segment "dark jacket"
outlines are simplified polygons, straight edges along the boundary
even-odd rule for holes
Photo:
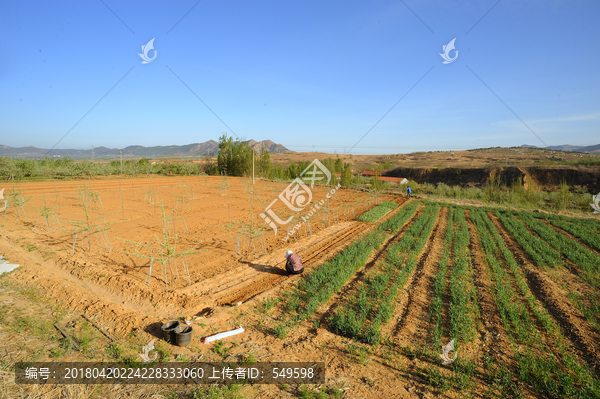
[[[286,265],[286,269],[291,273],[297,274],[303,271],[303,267],[302,263],[301,258],[298,254],[292,253],[287,259]]]

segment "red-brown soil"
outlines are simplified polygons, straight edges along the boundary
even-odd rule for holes
[[[237,360],[250,354],[258,361],[325,361],[327,369],[326,387],[343,389],[344,398],[431,398],[441,393],[428,382],[428,374],[438,370],[447,377],[453,368],[439,365],[438,354],[414,355],[430,338],[429,316],[434,279],[443,248],[449,210],[443,206],[404,291],[399,291],[393,318],[382,328],[386,343],[374,348],[327,332],[327,317],[355,291],[371,267],[375,267],[390,245],[400,239],[422,211],[423,204],[406,224],[374,253],[363,268],[310,319],[302,322],[284,339],[275,338],[273,330],[283,319],[283,308],[278,305],[269,311],[262,311],[265,297],[275,298],[302,279],[303,275],[288,278],[283,269],[284,253],[289,248],[303,257],[306,275],[378,224],[356,222],[356,217],[376,204],[370,194],[340,188],[330,204],[330,222],[320,213],[311,218],[312,235],[302,229],[300,234],[284,243],[285,229],[276,236],[268,227],[259,233],[262,237],[249,252],[236,254],[237,228],[260,220],[258,216],[288,184],[258,180],[253,190],[250,179],[211,177],[85,180],[85,186],[99,194],[103,205],[87,206],[90,217],[109,221],[110,252],[92,237],[91,250],[78,238],[73,255],[73,221],[86,218],[78,192],[84,181],[25,183],[19,188],[28,202],[18,220],[13,206],[0,219],[0,254],[21,266],[3,279],[12,287],[38,287],[56,308],[59,304],[74,320],[84,313],[122,343],[131,342],[133,357],[140,345],[160,336],[159,327],[163,322],[177,318],[192,320],[197,335],[191,347],[169,347],[170,356],[181,355],[191,360]],[[466,210],[467,223],[471,237],[469,250],[480,315],[476,341],[461,347],[461,357],[478,362],[473,389],[446,393],[447,398],[468,395],[487,398],[489,376],[482,364],[483,354],[510,370],[517,370],[513,350],[494,300],[495,282],[482,254],[475,228]],[[599,360],[595,350],[599,336],[566,298],[569,288],[583,295],[591,289],[569,270],[558,271],[556,275],[537,268],[492,215],[493,222],[518,261],[531,291],[560,325],[576,354],[591,364]],[[168,216],[173,215],[178,235],[177,252],[195,247],[200,253],[187,255],[191,284],[184,275],[181,260],[161,270],[160,262],[154,260],[152,278],[148,283],[149,260],[136,255],[134,242],[157,246],[164,234],[160,205],[148,204],[149,191],[161,198]],[[93,392],[60,387],[53,391],[34,391],[31,397],[62,398],[61,389],[70,395],[107,398],[127,396],[150,398],[165,387],[137,392],[121,388],[94,396]],[[223,357],[213,352],[214,346],[200,344],[196,338],[229,329],[241,323],[247,332],[225,342],[231,352]],[[0,362],[29,360],[13,331],[0,325],[0,343],[6,343],[6,356],[0,353]],[[298,396],[299,387],[249,386],[243,393],[248,397],[273,398]],[[0,305],[6,301],[26,308],[26,299],[0,285]],[[48,233],[41,213],[44,203],[55,210],[62,226],[51,225]],[[38,317],[58,320],[64,325],[69,320],[60,318],[61,311],[49,307],[39,311]],[[390,218],[411,201],[387,194],[379,200],[394,200],[401,205],[383,217]],[[44,356],[59,343],[29,340]],[[538,397],[517,380],[513,381],[525,397]],[[443,315],[448,320],[449,297],[444,297]],[[319,186],[312,194],[321,199],[327,190]],[[81,361],[83,354],[68,354],[64,359]],[[541,326],[536,326],[545,342],[550,339]],[[96,341],[106,347],[108,340],[100,335]],[[138,254],[149,255],[149,249],[140,246]],[[187,196],[182,208],[177,197]]]

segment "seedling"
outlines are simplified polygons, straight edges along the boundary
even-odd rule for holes
[[[47,207],[45,200],[44,200],[43,204],[43,208],[41,208],[39,216],[40,216],[44,217],[46,224],[48,233],[50,232],[49,221],[50,220],[51,220],[55,229],[57,229],[55,223],[59,226],[59,229],[61,226],[58,217],[54,211],[54,208]],[[36,220],[34,230],[35,231],[37,227],[38,218],[36,218]]]
[[[32,198],[30,197],[26,199],[22,195],[20,186],[17,192],[14,187],[14,181],[13,184],[13,192],[8,197],[5,211],[5,215],[10,203],[14,204],[17,219],[21,218],[20,217],[19,208],[26,217],[25,207],[26,203]]]
[[[105,222],[105,218],[110,215],[101,215],[91,218],[86,201],[86,195],[81,195],[80,198],[81,199],[84,211],[85,219],[79,220],[69,220],[69,223],[76,228],[72,231],[74,237],[73,241],[72,254],[74,254],[76,244],[81,233],[81,238],[82,246],[87,232],[88,244],[88,251],[91,252],[92,244],[92,235],[96,236],[96,241],[101,254],[101,247],[104,246],[110,253],[111,249],[107,233],[113,223]]]
[[[161,200],[161,212],[163,224],[163,234],[162,239],[155,235],[153,236],[158,245],[154,246],[119,238],[119,240],[135,245],[137,247],[134,252],[130,252],[124,251],[124,253],[141,258],[150,260],[150,265],[147,277],[143,285],[150,283],[152,275],[152,267],[155,260],[159,262],[161,266],[161,275],[164,279],[167,292],[170,280],[172,286],[174,278],[179,278],[177,266],[177,259],[180,257],[184,272],[190,286],[192,284],[188,266],[186,256],[198,254],[204,252],[195,250],[201,241],[192,247],[182,252],[177,252],[177,247],[178,235],[171,232],[168,226],[168,219],[165,213],[163,204]],[[150,250],[150,256],[140,253],[140,249]],[[173,271],[173,265],[175,268],[175,274]]]
[[[223,178],[220,183],[216,186],[218,195],[224,196],[227,195],[228,191],[228,189],[230,186],[228,179],[224,178]]]

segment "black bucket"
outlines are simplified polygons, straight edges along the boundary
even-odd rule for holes
[[[193,329],[191,326],[188,326],[182,325],[175,330],[176,340],[176,345],[184,347],[190,345],[192,337]]]
[[[177,329],[180,325],[179,321],[170,321],[170,322],[163,324],[161,328],[163,332],[163,336],[164,340],[172,344],[175,344],[176,340],[175,333],[175,329]]]

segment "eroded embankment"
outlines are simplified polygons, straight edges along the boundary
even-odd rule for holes
[[[483,187],[492,176],[497,176],[502,184],[511,185],[516,181],[531,182],[536,189],[552,190],[559,186],[564,179],[570,186],[586,186],[589,192],[600,192],[600,167],[573,167],[564,166],[562,167],[528,167],[480,168],[397,168],[389,172],[384,173],[384,176],[405,178],[422,183],[456,185],[466,187]]]

